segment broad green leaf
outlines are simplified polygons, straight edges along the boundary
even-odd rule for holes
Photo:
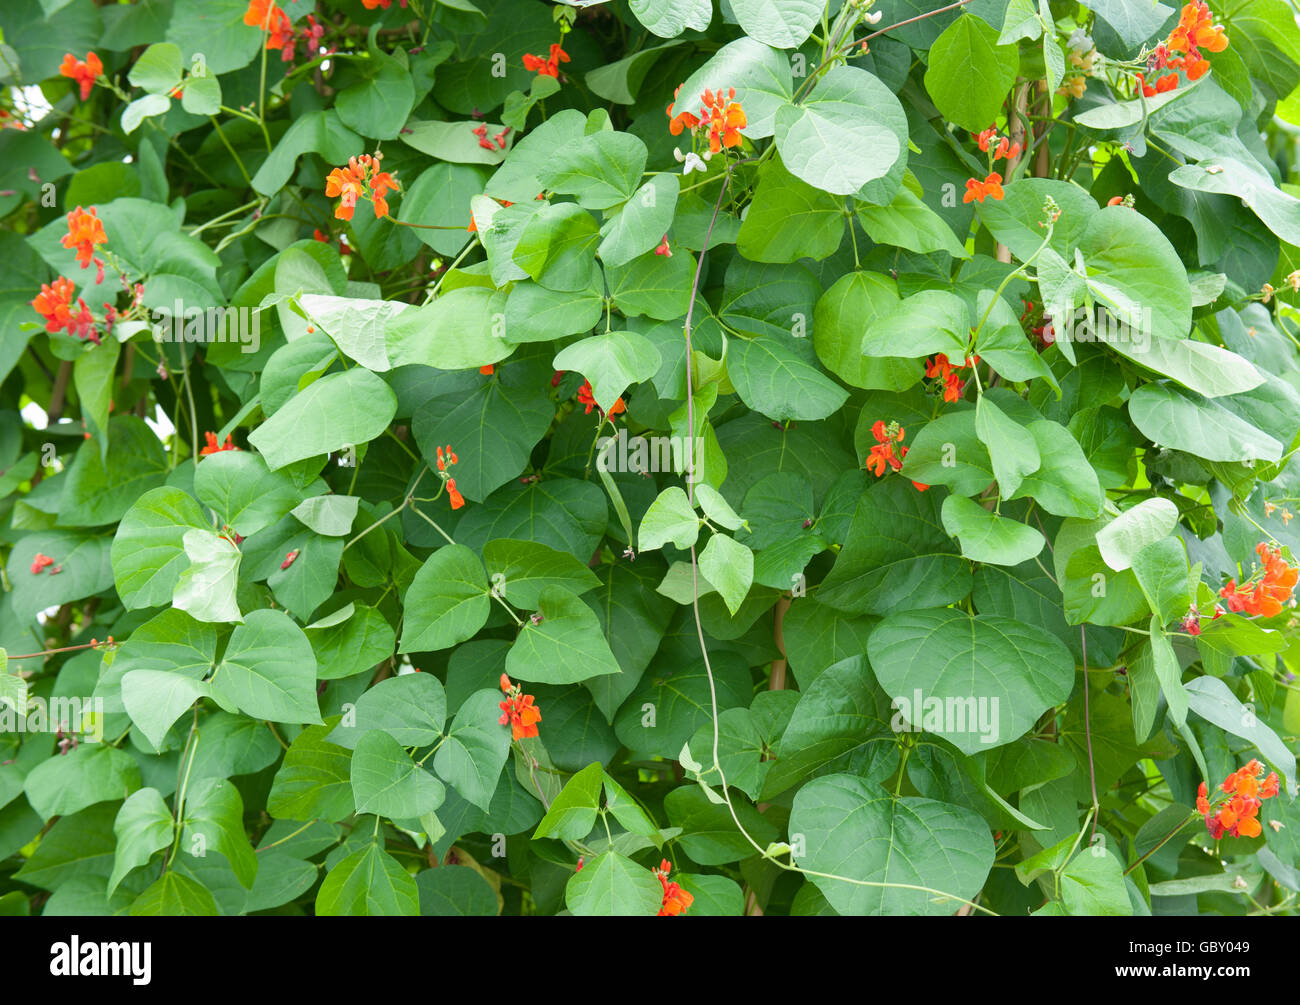
[[[601,260],[612,265],[622,265],[658,246],[671,227],[677,204],[680,182],[675,174],[659,174],[651,177],[601,228],[601,239],[598,250]]]
[[[909,189],[902,187],[888,206],[875,206],[864,203],[857,204],[857,216],[867,234],[876,243],[896,246],[920,253],[944,252],[957,258],[969,258],[970,254],[946,222]]]
[[[413,761],[400,742],[383,729],[373,729],[361,736],[351,759],[351,780],[358,813],[370,813],[391,818],[414,819],[437,809],[446,797],[442,782]]]
[[[69,816],[100,802],[122,800],[141,787],[140,771],[133,757],[123,750],[102,743],[80,745],[66,754],[54,756],[41,762],[29,771],[24,781],[24,791],[32,808],[46,821],[55,816]]]
[[[850,775],[833,775],[808,783],[796,794],[789,829],[805,836],[807,852],[796,864],[814,871],[874,885],[860,885],[818,875],[810,876],[837,912],[843,915],[951,915],[961,906],[956,898],[972,899],[982,888],[994,861],[994,848],[987,824],[971,810],[919,797],[894,798]]]
[[[602,411],[608,412],[630,385],[642,383],[657,374],[663,361],[654,344],[641,335],[623,331],[593,336],[569,345],[555,356],[553,363],[556,370],[576,370],[589,380],[594,398]]]
[[[232,541],[209,530],[192,529],[186,531],[182,540],[189,565],[180,573],[172,598],[173,606],[188,613],[198,620],[209,622],[243,622],[236,597],[239,569],[242,557],[238,548]]]
[[[964,556],[974,561],[1007,566],[1018,565],[1033,558],[1041,552],[1045,539],[1038,530],[1012,518],[998,515],[964,496],[950,495],[944,501],[941,514],[945,530],[960,539]]]
[[[181,839],[183,845],[192,852],[196,848],[216,850],[224,857],[245,889],[251,888],[258,871],[258,860],[243,826],[244,804],[238,789],[229,780],[209,777],[196,781],[188,791],[185,801]]]
[[[371,843],[338,862],[326,875],[317,894],[315,908],[317,916],[419,916],[419,894],[414,878],[390,855],[379,845]]]
[[[562,587],[575,594],[583,593],[599,585],[599,580],[589,568],[571,555],[556,550],[538,542],[500,539],[489,542],[483,549],[483,557],[493,588],[515,606],[535,610],[543,592],[550,587]]]
[[[138,867],[145,865],[155,853],[169,846],[174,838],[174,823],[172,815],[159,792],[152,788],[144,788],[136,791],[122,803],[112,829],[117,841],[113,871],[108,880],[107,892],[111,896],[128,873]]]
[[[1007,93],[1019,71],[1019,60],[1016,46],[999,44],[998,33],[979,17],[963,13],[942,33],[929,49],[929,65],[924,80],[927,92],[944,118],[963,129],[977,133],[995,123]]]
[[[565,901],[570,911],[576,916],[652,916],[658,913],[663,897],[663,889],[654,874],[626,857],[610,851],[593,858],[568,880],[565,891]]]
[[[511,733],[509,727],[498,723],[501,713],[499,691],[484,689],[474,693],[462,704],[445,739],[434,756],[433,766],[438,775],[455,789],[468,802],[487,812],[510,749]]]
[[[672,542],[679,550],[691,547],[698,538],[700,519],[691,505],[685,491],[673,485],[663,490],[647,510],[642,520],[637,536],[640,550],[645,551],[661,548],[665,543]]]
[[[594,825],[600,805],[600,797],[604,773],[600,763],[593,763],[575,774],[567,781],[532,835],[533,839],[551,837],[561,840],[581,841],[589,835]]]
[[[132,902],[129,913],[133,916],[159,916],[166,917],[189,916],[217,916],[220,912],[212,893],[196,880],[180,874],[174,870],[169,870]]]
[[[751,550],[728,535],[718,532],[712,535],[699,557],[700,573],[718,590],[732,615],[736,614],[749,591],[754,576],[754,556]]]
[[[292,743],[276,773],[267,801],[267,812],[279,820],[342,820],[352,815],[355,809],[350,773],[351,751],[326,740],[332,727],[323,725],[305,728]]]
[[[383,432],[396,410],[396,398],[385,383],[367,369],[357,368],[326,376],[302,390],[250,435],[249,440],[262,454],[270,468],[278,469],[296,461],[367,442]]]
[[[871,665],[885,693],[906,703],[904,720],[945,738],[965,753],[972,754],[1013,741],[1030,729],[1044,710],[1067,700],[1074,683],[1074,661],[1065,645],[1042,628],[993,615],[971,615],[955,608],[907,611],[889,616],[874,629],[867,647]]]
[[[1024,479],[1039,469],[1041,461],[1036,439],[1028,429],[1008,416],[987,396],[981,396],[977,403],[975,414],[976,433],[987,449],[1000,490],[1007,497],[1013,496],[1019,489]]]
[[[134,723],[154,747],[159,748],[172,725],[197,700],[210,694],[208,684],[180,673],[151,669],[134,669],[123,675],[121,686],[122,702]]]
[[[844,238],[845,212],[843,201],[801,180],[789,172],[777,157],[760,168],[758,185],[737,237],[737,249],[748,259],[759,262],[790,263],[805,258],[821,260],[834,253]]]
[[[446,718],[447,698],[442,684],[433,674],[417,673],[404,674],[384,680],[365,691],[356,701],[351,723],[337,726],[329,736],[330,741],[350,749],[355,749],[362,738],[376,731],[381,731],[405,747],[423,747],[434,743],[439,737]],[[406,817],[417,816],[421,814],[400,814]]]
[[[843,406],[849,394],[818,370],[814,347],[806,340],[774,333],[755,338],[732,340],[729,344],[728,374],[740,398],[751,408],[777,421],[815,421],[827,418]]]
[[[536,614],[526,619],[506,658],[506,673],[513,678],[550,684],[576,683],[601,675],[618,673],[620,668],[602,631],[596,615],[584,601],[563,586],[547,586],[539,591]]]
[[[1145,500],[1125,511],[1096,533],[1096,541],[1102,557],[1113,570],[1120,571],[1130,568],[1137,553],[1147,546],[1170,535],[1178,523],[1179,513],[1174,503],[1162,497],[1154,497]]]
[[[236,627],[230,638],[220,664],[209,679],[213,696],[229,703],[248,715],[277,722],[316,724],[322,722],[316,695],[316,664],[311,646],[302,630],[283,611],[257,610],[249,614],[242,625]]]
[[[405,596],[406,617],[399,652],[417,652],[448,648],[473,636],[486,622],[491,604],[488,584],[480,559],[464,545],[449,545],[435,551],[416,574]]]

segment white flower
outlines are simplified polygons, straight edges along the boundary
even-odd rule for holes
[[[693,169],[703,173],[707,171],[705,162],[694,152],[690,152],[685,155],[684,160],[685,165],[683,169],[683,175],[689,175]]]
[[[873,14],[868,14],[864,15],[863,20],[867,23],[874,25],[880,22],[883,15],[883,11],[877,11]]]

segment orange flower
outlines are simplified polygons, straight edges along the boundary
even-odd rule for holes
[[[75,313],[72,304],[72,298],[75,288],[71,280],[64,277],[58,277],[53,284],[42,284],[41,291],[30,304],[46,321],[46,330],[52,333],[67,329],[68,334],[81,338],[88,338],[97,344],[101,341],[94,327],[94,319],[82,298],[77,299]]]
[[[872,433],[877,442],[870,450],[866,465],[867,470],[874,472],[878,478],[885,474],[887,467],[899,472],[909,448],[900,445],[899,452],[895,454],[894,443],[901,444],[905,436],[905,430],[896,423],[892,421],[887,424],[882,420],[877,420],[872,427]],[[913,485],[920,491],[926,491],[930,486],[914,481]]]
[[[66,53],[60,68],[60,74],[77,82],[80,87],[80,96],[83,101],[89,97],[95,81],[103,72],[103,66],[99,57],[93,52],[88,52],[85,61],[79,61],[70,53]]]
[[[290,567],[299,556],[301,550],[297,549],[293,549],[287,553],[280,567],[281,571]]]
[[[671,863],[665,858],[654,872],[661,883],[663,890],[663,901],[657,916],[677,916],[683,914],[693,903],[693,895],[681,888],[677,882],[669,881],[668,876],[671,870]]]
[[[502,725],[510,724],[512,729],[512,741],[539,736],[537,725],[542,719],[540,711],[534,704],[534,696],[522,694],[522,687],[511,683],[507,675],[503,673],[500,679],[500,687],[506,696],[505,700],[499,703],[502,713],[498,721]]]
[[[1195,0],[1182,8],[1179,23],[1170,34],[1166,43],[1169,51],[1193,54],[1202,46],[1212,52],[1220,52],[1227,48],[1228,40],[1222,27],[1213,24],[1214,18],[1207,4],[1201,0]]]
[[[294,32],[291,20],[286,13],[270,0],[251,0],[243,20],[245,25],[256,27],[268,32],[266,48],[283,50],[293,42]]]
[[[1264,769],[1258,760],[1252,759],[1245,766],[1228,775],[1220,788],[1229,797],[1217,806],[1209,801],[1206,783],[1199,784],[1196,809],[1205,819],[1207,829],[1214,840],[1218,840],[1226,833],[1232,837],[1258,837],[1262,830],[1257,816],[1263,800],[1278,795],[1278,779],[1276,773],[1270,773],[1261,783],[1260,778]]]
[[[959,373],[961,369],[975,366],[979,361],[978,356],[967,359],[963,365],[952,365],[945,354],[940,353],[935,356],[933,361],[927,360],[926,367],[926,376],[932,378],[941,377],[944,382],[944,400],[950,402],[957,401],[961,396],[963,388],[963,383]]]
[[[389,215],[389,206],[385,195],[390,191],[400,191],[400,186],[392,173],[380,171],[381,153],[377,152],[374,156],[366,154],[350,158],[347,167],[333,169],[327,177],[325,193],[328,198],[340,198],[340,203],[335,212],[335,218],[351,221],[358,198],[369,198],[377,218]]]
[[[551,43],[548,58],[544,60],[540,57],[529,54],[523,55],[523,64],[526,69],[542,75],[558,78],[559,74],[559,62],[570,62],[570,57],[563,49],[559,43]]]
[[[461,508],[466,504],[462,495],[458,490],[454,479],[450,478],[447,481],[447,487],[451,509],[456,510]]]
[[[479,372],[483,375],[492,375],[495,369],[493,364],[487,364],[480,367]]]
[[[986,196],[999,201],[1003,199],[1002,176],[996,172],[991,172],[983,182],[973,178],[966,182],[966,192],[963,198],[963,203],[978,201],[982,204]]]
[[[54,564],[54,560],[50,557],[38,552],[35,557],[31,565],[31,573],[34,575],[38,574],[47,567]]]
[[[594,398],[590,382],[586,380],[578,391],[579,403],[586,406],[584,414],[589,414],[594,407],[601,411]],[[625,405],[623,400],[620,396],[611,408],[608,414],[613,416],[625,411]]]
[[[232,437],[228,435],[223,445],[219,443],[216,436],[213,432],[204,432],[206,446],[200,450],[200,457],[207,456],[218,452],[229,451],[236,451],[240,449],[233,444]]]
[[[654,255],[665,257],[671,257],[671,252],[668,240],[666,234],[665,234],[661,242],[654,250]]]
[[[1271,617],[1281,613],[1285,605],[1289,602],[1300,575],[1300,570],[1292,566],[1282,557],[1280,548],[1271,549],[1262,541],[1255,550],[1264,564],[1260,579],[1255,583],[1255,576],[1239,587],[1235,579],[1231,579],[1220,591],[1220,595],[1226,602],[1230,611],[1256,616]]]
[[[76,248],[76,257],[82,268],[87,268],[93,259],[96,247],[107,242],[107,238],[102,221],[98,218],[96,208],[92,206],[87,212],[79,206],[67,215],[69,233],[60,240],[65,248]]]
[[[708,88],[703,92],[702,99],[704,106],[701,112],[703,124],[708,127],[710,151],[715,154],[724,148],[733,148],[739,146],[743,139],[739,131],[747,126],[747,118],[741,104],[734,101],[735,89],[730,87],[727,98],[723,99],[721,90],[715,95]]]
[[[700,118],[687,111],[674,115],[673,109],[682,85],[679,84],[674,93],[674,101],[667,106],[667,113],[670,119],[669,128],[671,135],[678,136],[686,129],[694,129],[700,125]]]

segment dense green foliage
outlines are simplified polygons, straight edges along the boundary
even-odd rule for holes
[[[0,914],[1013,914],[1292,913],[1300,896],[1299,645],[1292,597],[1300,539],[1300,208],[1300,30],[1288,0],[1230,0],[1180,9],[1147,0],[970,0],[954,4],[844,0],[365,0],[9,0],[1,6],[0,560]]]

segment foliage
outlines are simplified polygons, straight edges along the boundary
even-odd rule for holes
[[[0,289],[0,905],[23,914],[655,915],[1292,913],[1300,893],[1296,568],[1300,482],[1300,177],[1300,31],[1285,0],[1176,8],[1143,0],[967,0],[931,7],[904,0],[628,0],[555,6],[535,0],[11,0],[0,8],[5,282]]]

